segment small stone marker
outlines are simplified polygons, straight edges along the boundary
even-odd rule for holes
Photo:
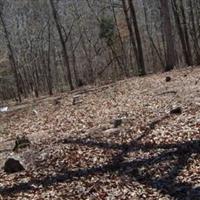
[[[54,99],[53,104],[54,105],[60,105],[61,103],[61,97],[57,97],[59,98]]]
[[[82,101],[81,99],[80,101],[80,95],[75,95],[74,97],[73,95],[73,100],[72,104],[75,105],[83,102]]]

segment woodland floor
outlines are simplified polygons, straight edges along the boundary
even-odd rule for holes
[[[200,68],[196,67],[143,77],[136,77],[98,88],[88,87],[78,90],[73,93],[60,95],[61,103],[54,106],[55,97],[31,101],[17,107],[11,107],[11,111],[7,113],[0,113],[0,166],[1,168],[8,157],[19,158],[27,170],[20,173],[7,174],[0,168],[0,199],[59,199],[118,200],[157,199],[161,200],[174,199],[182,200],[187,199],[200,199]],[[31,142],[31,147],[20,151],[16,153],[12,152],[16,135],[26,134]],[[118,129],[113,129],[112,121],[117,117],[123,118],[123,124]],[[170,110],[180,105],[184,111],[179,115],[169,115]],[[80,92],[80,104],[72,105],[73,96]],[[169,82],[165,81],[167,75],[173,79]]]

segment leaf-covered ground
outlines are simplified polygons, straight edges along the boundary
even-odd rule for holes
[[[126,200],[131,199],[157,199],[161,200],[174,199],[200,199],[200,75],[200,67],[172,71],[168,73],[160,74],[143,77],[136,77],[102,87],[88,87],[69,94],[60,95],[61,99],[59,103],[55,105],[55,97],[27,103],[19,109],[14,109],[9,113],[0,114],[1,129],[0,142],[0,166],[2,167],[7,158],[11,157],[18,158],[24,165],[26,170],[20,173],[12,174],[7,174],[0,168],[0,199],[72,199],[107,200],[122,199]],[[31,147],[17,152],[12,152],[16,136],[26,134],[31,141]],[[119,117],[123,119],[122,126],[113,129],[113,120]],[[182,115],[170,114],[171,109],[181,106]],[[79,93],[80,104],[72,105],[73,96]],[[170,82],[165,81],[166,76],[172,77]]]

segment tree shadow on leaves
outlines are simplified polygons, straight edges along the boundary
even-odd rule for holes
[[[16,194],[22,192],[27,192],[31,190],[36,190],[40,187],[46,188],[55,184],[63,182],[70,182],[78,179],[82,177],[106,173],[117,173],[120,178],[126,176],[131,181],[136,181],[148,187],[156,189],[162,193],[169,195],[173,198],[180,200],[185,199],[200,199],[200,188],[184,182],[177,182],[176,178],[180,173],[187,165],[188,161],[192,154],[200,154],[200,140],[191,141],[182,143],[174,144],[176,143],[168,144],[159,144],[159,145],[148,143],[150,144],[141,144],[135,141],[128,143],[119,144],[102,142],[98,142],[94,140],[89,139],[65,139],[63,144],[73,144],[85,146],[98,148],[118,150],[120,152],[113,157],[110,163],[104,165],[91,167],[92,168],[80,169],[75,171],[65,170],[65,172],[60,172],[55,175],[50,175],[44,178],[40,179],[33,179],[27,183],[18,183],[13,186],[9,187],[0,187],[0,194],[4,196]],[[149,167],[154,168],[155,165],[162,163],[166,161],[172,161],[176,161],[171,170],[165,175],[163,177],[157,178],[152,174],[148,170]],[[138,159],[127,161],[123,158],[130,152],[139,151],[148,152],[151,150],[164,150],[156,156],[153,156],[147,159]],[[146,172],[141,173],[140,168],[146,168]]]

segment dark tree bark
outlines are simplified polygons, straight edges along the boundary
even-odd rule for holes
[[[149,29],[149,23],[147,13],[147,7],[145,1],[141,2],[143,3],[144,15],[145,19],[145,23],[148,36],[153,48],[155,51],[159,59],[161,64],[162,64],[163,67],[165,67],[164,60],[162,57],[162,54],[156,46],[156,45],[152,36]],[[151,52],[153,56],[153,51],[151,51]]]
[[[110,4],[112,9],[112,12],[114,19],[117,32],[120,45],[121,52],[123,57],[122,58],[123,68],[123,72],[127,78],[128,76],[129,78],[129,75],[128,62],[126,53],[123,41],[121,37],[120,31],[117,23],[117,18],[115,9],[113,4],[114,4],[113,0],[110,0]]]
[[[15,59],[12,47],[10,41],[9,34],[5,23],[4,20],[3,15],[1,10],[0,12],[0,18],[3,29],[5,35],[6,43],[7,41],[7,46],[9,53],[9,58],[11,65],[14,75],[17,91],[17,95],[18,99],[16,99],[20,102],[22,101],[21,96],[21,89],[20,82],[17,69],[17,65]]]
[[[146,75],[145,65],[144,63],[143,50],[141,38],[138,25],[137,19],[135,11],[134,5],[132,0],[128,0],[130,9],[131,17],[132,17],[133,25],[134,26],[136,39],[138,52],[138,58],[140,66],[139,67],[139,74],[142,75]]]
[[[161,6],[161,14],[162,26],[164,35],[166,42],[166,60],[165,71],[169,71],[173,69],[177,62],[175,47],[175,41],[172,32],[172,28],[170,16],[169,9],[168,1],[164,0],[160,0]]]
[[[136,58],[136,62],[138,66],[140,65],[138,57],[138,55],[136,43],[134,33],[132,26],[131,21],[129,17],[128,10],[126,3],[126,0],[122,0],[123,11],[125,16],[126,22],[128,28],[130,40],[133,48],[134,53]]]
[[[196,23],[194,23],[198,21],[196,17],[198,16],[195,17],[195,6],[194,8],[195,2],[193,0],[189,0],[188,4],[189,2],[190,13],[191,29],[191,35],[193,42],[194,47],[194,51],[196,55],[196,64],[200,64],[200,50],[198,35],[198,30],[197,32],[198,27],[196,27]]]
[[[186,18],[185,9],[183,4],[183,0],[180,0],[180,8],[182,16],[183,30],[184,30],[185,40],[187,48],[188,55],[190,59],[191,65],[193,65],[192,53],[191,52],[190,40],[189,36],[187,23]]]
[[[78,86],[79,77],[77,69],[76,54],[76,49],[74,49],[73,39],[71,35],[69,37],[70,46],[71,50],[72,62],[73,70],[75,81],[76,86]]]
[[[183,53],[185,61],[188,66],[191,66],[192,65],[192,61],[190,49],[188,51],[188,46],[187,41],[185,37],[185,32],[183,28],[182,28],[180,15],[179,10],[181,13],[180,8],[176,0],[171,0],[173,11],[175,19],[176,25],[180,39],[183,50]]]
[[[49,93],[50,96],[53,95],[53,87],[52,78],[51,65],[50,67],[51,61],[51,57],[50,59],[51,53],[51,30],[50,21],[48,24],[48,53],[47,57],[48,55],[47,62],[47,73],[48,71],[47,75],[48,73],[47,77],[47,81]]]
[[[52,10],[53,17],[56,24],[56,26],[59,36],[63,51],[63,55],[66,68],[67,68],[67,73],[69,85],[71,90],[75,89],[74,88],[72,80],[72,77],[70,67],[69,58],[64,38],[62,34],[62,29],[60,25],[57,13],[53,0],[49,0]]]

